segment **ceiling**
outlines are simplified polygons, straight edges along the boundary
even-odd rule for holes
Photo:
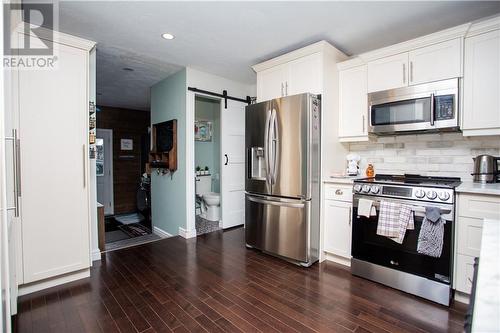
[[[60,1],[59,6],[60,15],[59,30],[98,42],[97,57],[97,102],[101,105],[139,109],[149,109],[149,87],[183,67],[187,66],[248,84],[255,84],[255,75],[249,66],[323,39],[328,41],[347,54],[352,55],[400,42],[500,12],[500,1],[488,1],[366,2],[165,2]],[[175,40],[167,41],[160,37],[165,31],[175,35]],[[126,66],[135,71],[123,71]]]

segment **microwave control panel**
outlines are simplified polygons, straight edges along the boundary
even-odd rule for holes
[[[444,95],[442,96],[436,96],[435,99],[435,119],[438,120],[443,120],[454,119],[454,96],[452,95]]]

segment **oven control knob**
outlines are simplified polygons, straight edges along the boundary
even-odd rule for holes
[[[377,194],[378,193],[380,189],[379,186],[375,185],[374,184],[371,188],[371,192],[374,194]]]
[[[434,191],[428,191],[426,194],[427,198],[433,200],[437,197],[437,193]]]
[[[438,195],[439,199],[443,201],[447,201],[450,197],[450,194],[447,192],[440,192]]]
[[[361,185],[357,184],[353,187],[355,193],[359,193],[361,191],[362,187]]]
[[[423,190],[419,189],[417,191],[416,189],[415,195],[418,199],[419,197],[419,199],[424,197],[425,196],[425,192]]]
[[[365,193],[369,193],[370,191],[370,187],[369,185],[365,185],[362,187],[362,191]]]

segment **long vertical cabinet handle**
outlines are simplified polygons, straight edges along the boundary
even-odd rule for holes
[[[403,63],[403,84],[406,84],[406,65],[407,64]]]
[[[273,131],[272,130],[273,158],[273,186],[276,182],[278,168],[278,165],[280,157],[279,148],[279,131],[277,115],[276,110],[273,109],[272,118],[272,126],[271,124]]]
[[[413,63],[414,62],[410,61],[410,77],[409,79],[410,83],[413,83]]]
[[[285,96],[284,93],[284,85],[282,81],[281,83],[281,97]]]
[[[269,153],[269,147],[270,149],[269,140],[269,124],[271,116],[271,110],[268,110],[267,112],[265,125],[264,142],[264,157],[266,165],[266,182],[270,184],[270,172]]]
[[[86,188],[87,184],[86,166],[86,158],[87,160],[86,153],[86,146],[84,143],[82,147],[83,148],[82,153],[83,151],[83,188]]]
[[[15,208],[14,206],[15,214],[14,212],[15,217],[20,217],[20,207],[19,207],[21,192],[21,176],[20,169],[21,171],[20,164],[20,139],[19,141],[17,130],[13,128],[12,132],[13,150],[13,160],[14,166],[13,164],[14,182],[14,200]]]
[[[362,132],[364,135],[365,131],[365,115],[362,115]]]
[[[285,85],[285,96],[288,96],[288,83],[286,80]]]

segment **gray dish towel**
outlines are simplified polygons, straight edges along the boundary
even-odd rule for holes
[[[437,258],[441,256],[442,252],[444,235],[444,222],[441,217],[440,209],[435,207],[426,207],[426,215],[422,223],[422,224],[418,239],[417,251],[418,253]]]

